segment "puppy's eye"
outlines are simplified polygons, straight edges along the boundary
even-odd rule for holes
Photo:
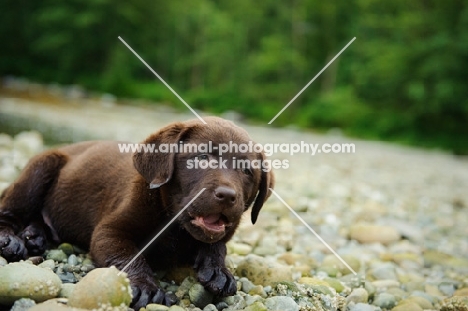
[[[249,176],[253,176],[253,173],[251,169],[249,168],[243,168],[242,171],[245,175]]]
[[[209,158],[208,154],[202,154],[195,156],[199,159],[198,160],[202,161],[203,160],[208,160]]]

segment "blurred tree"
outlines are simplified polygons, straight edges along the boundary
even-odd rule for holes
[[[275,121],[276,125],[295,123],[301,126],[323,129],[341,126],[348,134],[448,148],[460,153],[467,153],[468,89],[465,84],[468,79],[468,2],[461,0],[442,1],[434,0],[395,1],[361,0],[337,1],[299,0],[251,2],[247,0],[151,1],[94,0],[44,1],[4,0],[0,3],[1,74],[23,76],[37,81],[81,84],[93,90],[111,92],[121,96],[150,98],[159,101],[178,101],[116,37],[121,36],[169,83],[195,107],[216,112],[235,110],[251,118],[269,121],[354,35],[358,39]]]

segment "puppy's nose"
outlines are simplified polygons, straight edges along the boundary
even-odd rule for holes
[[[234,204],[236,200],[236,194],[235,190],[229,187],[219,186],[214,191],[215,198],[221,203]]]

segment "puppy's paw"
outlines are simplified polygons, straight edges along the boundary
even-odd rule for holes
[[[178,300],[176,296],[172,293],[166,293],[155,284],[145,284],[136,286],[132,285],[133,298],[131,306],[132,306],[134,310],[138,310],[143,307],[151,303],[160,304],[168,306],[175,304]]]
[[[7,231],[0,231],[0,256],[4,257],[7,261],[11,262],[14,261],[18,261],[26,258],[27,254],[27,250],[22,239],[14,234]]]
[[[198,269],[198,279],[201,284],[209,291],[214,294],[218,296],[224,297],[233,295],[237,292],[237,288],[236,281],[234,277],[228,269],[224,267],[218,267],[214,268],[206,266]]]
[[[28,255],[32,256],[37,255],[42,255],[46,249],[47,245],[47,240],[46,235],[42,227],[35,225],[29,225],[18,235],[23,240],[26,247],[28,251]]]

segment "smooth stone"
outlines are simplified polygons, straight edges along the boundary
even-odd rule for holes
[[[49,259],[47,260],[46,260],[39,264],[38,266],[42,268],[47,268],[51,270],[54,270],[55,266],[55,261],[53,259]]]
[[[331,278],[328,277],[323,280],[328,283],[330,287],[331,287],[335,289],[337,293],[341,293],[344,289],[344,286],[339,280],[332,278]]]
[[[78,260],[76,255],[72,254],[68,257],[68,264],[72,266],[76,266],[78,264]]]
[[[241,295],[237,294],[236,295],[228,297],[223,298],[223,301],[229,305],[228,308],[222,310],[224,311],[228,311],[241,310],[248,306],[247,305],[244,298]]]
[[[156,304],[149,304],[145,307],[146,311],[165,311],[169,310],[169,307],[164,305]]]
[[[227,244],[227,246],[229,253],[237,254],[240,255],[244,256],[249,254],[252,253],[252,246],[249,245],[244,243],[231,242]]]
[[[424,310],[421,306],[414,302],[407,302],[400,304],[390,310],[394,311],[422,311]]]
[[[393,308],[396,304],[396,300],[394,296],[390,294],[385,293],[381,293],[376,296],[373,302],[373,305],[375,305],[381,308],[385,309],[389,309]]]
[[[58,249],[63,251],[67,256],[74,254],[74,247],[69,243],[62,243],[57,247]]]
[[[66,283],[76,283],[77,281],[77,280],[74,274],[70,272],[60,272],[62,273],[57,273],[58,277],[60,278],[61,282]]]
[[[388,263],[387,263],[379,265],[371,270],[371,275],[377,280],[398,280],[398,278],[396,274],[395,268],[392,264]]]
[[[257,285],[248,292],[249,295],[257,295],[261,297],[266,298],[267,296],[267,294],[262,285]]]
[[[251,281],[244,277],[243,277],[238,280],[241,282],[241,290],[246,293],[249,293],[256,285],[251,282]]]
[[[46,256],[46,260],[51,259],[57,262],[63,262],[67,261],[67,255],[61,250],[57,249],[53,249],[48,252]]]
[[[438,287],[438,288],[444,295],[449,296],[453,296],[454,292],[455,294],[456,287],[455,289],[455,284],[450,282],[441,282]]]
[[[368,301],[369,296],[367,291],[363,288],[356,288],[352,290],[352,291],[346,299],[347,303],[354,302],[355,304],[360,303],[367,303]]]
[[[402,288],[393,287],[386,290],[386,293],[390,294],[396,297],[398,301],[403,299],[407,297],[408,297],[408,293],[401,289]]]
[[[389,226],[369,224],[357,224],[350,227],[350,238],[357,241],[361,243],[376,243],[389,244],[393,242],[400,241],[401,237],[400,233],[394,228]]]
[[[203,311],[218,311],[215,305],[211,304],[206,305],[203,309]]]
[[[455,291],[453,295],[454,296],[468,296],[468,287],[464,288],[461,288]]]
[[[244,298],[247,305],[248,306],[249,306],[258,301],[263,301],[262,297],[261,297],[258,295],[253,295],[247,294]]]
[[[5,266],[8,264],[7,260],[4,258],[0,256],[0,267]]]
[[[352,273],[352,271],[345,265],[334,255],[328,255],[323,259],[322,266],[324,267],[328,267],[337,269],[342,275],[346,275]],[[361,265],[360,260],[354,256],[345,254],[341,256],[344,261],[356,272],[359,272]]]
[[[328,266],[321,266],[316,270],[319,272],[325,272],[328,276],[332,277],[336,277],[338,275],[339,271],[336,267]]]
[[[293,311],[299,311],[299,306],[291,297],[283,296],[275,296],[266,299],[264,304],[267,308],[268,310],[275,311],[286,311],[284,310]]]
[[[57,299],[52,299],[36,305],[29,309],[28,311],[87,311],[89,310],[79,308],[75,308],[69,307],[66,305],[67,301],[65,298],[55,298]],[[127,311],[125,310],[112,310],[115,311]]]
[[[68,303],[69,306],[73,307],[89,309],[100,308],[104,306],[118,307],[121,306],[129,306],[132,299],[132,290],[128,279],[125,273],[119,275],[119,271],[114,267],[109,268],[101,268],[95,269],[89,273],[78,283],[76,285],[69,298]]]
[[[259,300],[251,305],[245,308],[244,311],[268,311],[267,307],[261,302]]]
[[[292,281],[292,271],[291,267],[287,266],[271,261],[269,261],[262,257],[250,254],[238,263],[237,271],[237,275],[241,277],[245,277],[249,279],[254,284],[266,286],[271,285],[277,282],[286,281]]]
[[[229,306],[226,302],[222,301],[220,303],[219,301],[216,305],[216,308],[219,310],[223,310],[228,308]]]
[[[398,305],[406,303],[415,303],[419,305],[422,309],[431,309],[433,308],[433,304],[425,298],[417,296],[411,296],[406,299],[402,300]]]
[[[76,286],[76,284],[69,283],[65,283],[63,284],[62,285],[61,290],[59,294],[59,297],[65,298],[69,298],[71,295]]]
[[[348,305],[348,311],[381,311],[381,309],[376,307],[375,306],[364,303],[358,303],[356,304],[352,304]]]
[[[167,310],[170,311],[185,311],[187,310],[179,306],[175,305],[174,305],[172,306]]]
[[[175,293],[176,296],[180,299],[187,295],[191,287],[197,282],[195,278],[191,276],[189,276],[185,278]]]
[[[50,270],[46,269],[30,264],[21,262],[17,263],[12,263],[0,268],[0,304],[4,304],[8,305],[12,304],[18,299],[27,297],[36,301],[37,302],[41,302],[55,297],[58,295],[61,288],[61,282],[58,276]]]
[[[370,283],[376,288],[376,291],[380,291],[380,292],[392,287],[399,287],[400,285],[401,284],[397,281],[393,280],[377,280],[379,281],[374,281]]]
[[[197,283],[190,288],[189,293],[190,301],[196,306],[200,308],[204,308],[206,305],[210,304],[213,300],[213,294],[207,291],[201,284]]]
[[[417,297],[421,297],[430,302],[433,304],[434,304],[438,303],[439,300],[435,297],[434,297],[430,294],[423,291],[415,291],[411,293],[410,297],[416,296]],[[442,296],[441,294],[440,296]]]

